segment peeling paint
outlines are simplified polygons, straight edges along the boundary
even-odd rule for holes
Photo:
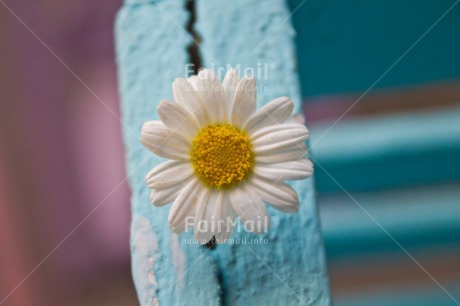
[[[180,288],[183,288],[186,270],[186,258],[184,253],[180,245],[179,239],[179,235],[175,234],[171,234],[171,248],[173,259],[172,257],[174,268],[175,266],[176,276],[177,282]]]
[[[132,258],[133,264],[132,266],[135,283],[140,300],[142,305],[148,305],[159,306],[159,301],[157,296],[158,284],[154,271],[155,261],[156,256],[159,251],[158,240],[152,229],[150,222],[145,218],[139,215],[134,215],[132,226],[133,231],[132,242],[133,248]]]

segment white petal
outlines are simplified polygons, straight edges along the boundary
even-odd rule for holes
[[[185,108],[178,104],[167,100],[162,100],[157,109],[158,114],[165,126],[172,130],[176,131],[187,138],[187,139],[192,140],[196,135],[198,129],[198,125],[195,119]]]
[[[223,85],[225,92],[226,99],[228,112],[232,111],[236,89],[236,88],[240,80],[238,73],[233,69],[229,69],[231,70],[228,70],[223,81]],[[227,119],[229,119],[231,114],[227,114]]]
[[[236,223],[237,215],[233,208],[227,195],[226,200],[227,202],[226,207],[228,211],[227,210],[227,215],[225,219],[225,222],[222,228],[216,236],[215,235],[216,243],[224,243],[227,241],[231,234]]]
[[[168,161],[161,164],[152,169],[146,176],[147,186],[152,189],[160,189],[167,188],[173,185],[176,185],[184,181],[193,174],[194,170],[190,162],[186,161]]]
[[[265,232],[269,229],[270,222],[267,210],[262,201],[261,198],[256,195],[255,192],[249,192],[245,185],[234,189],[229,192],[230,199],[232,206],[240,218],[247,230],[251,232],[260,234]]]
[[[264,153],[275,150],[282,150],[302,145],[309,135],[308,131],[304,125],[298,124],[281,124],[290,128],[277,130],[270,133],[265,134],[262,136],[258,137],[252,141],[254,148],[254,153]]]
[[[196,202],[199,196],[203,189],[197,179],[193,179],[183,188],[178,196],[174,202],[169,212],[168,221],[171,231],[178,233],[182,232],[186,229],[186,225],[190,220],[187,218],[194,218],[195,213],[196,209]]]
[[[307,152],[307,149],[305,143],[301,143],[291,148],[280,150],[275,150],[257,154],[255,158],[256,163],[275,163],[291,161],[295,161],[304,158]]]
[[[194,85],[196,91],[201,98],[207,109],[207,112],[211,123],[221,122],[226,120],[227,114],[227,110],[225,96],[225,92],[222,84],[216,77],[212,71],[208,69],[204,69],[199,72],[198,77],[192,82],[196,83],[196,86]]]
[[[291,114],[293,110],[294,106],[291,100],[287,97],[281,97],[271,101],[267,104],[261,108],[249,118],[245,124],[245,130],[250,134],[262,128],[275,124],[283,123]]]
[[[206,126],[209,122],[209,117],[204,103],[199,96],[191,83],[183,79],[177,78],[173,84],[173,93],[175,101],[181,105],[189,112],[193,114],[198,123],[200,127]]]
[[[149,121],[144,123],[141,130],[141,143],[148,149],[159,156],[176,160],[188,160],[189,158],[190,145],[189,141],[175,131],[169,129],[160,121]]]
[[[210,217],[215,208],[215,198],[212,189],[205,189],[200,195],[197,202],[197,208],[195,213],[194,234],[194,239],[198,241],[199,243],[204,244],[208,243],[212,238],[213,234],[209,227],[208,220],[208,216]]]
[[[187,79],[188,82],[192,85],[196,92],[197,92],[198,84],[198,77],[195,75],[192,76],[188,78]]]
[[[247,184],[248,188],[252,188],[263,201],[278,210],[288,213],[294,213],[298,211],[298,196],[295,190],[283,181],[273,183],[257,176],[253,175],[251,179]]]
[[[306,129],[306,127],[300,124],[296,123],[285,123],[281,124],[277,124],[268,126],[258,130],[252,134],[250,136],[250,141],[254,141],[265,136],[273,133],[277,133],[285,131],[289,131],[299,129]]]
[[[198,78],[210,80],[218,80],[217,76],[215,74],[212,69],[200,69],[198,73]]]
[[[276,181],[283,180],[298,180],[307,178],[311,176],[313,172],[313,165],[311,161],[307,159],[301,159],[303,160],[295,161],[285,162],[273,164],[256,164],[254,168],[254,173],[267,179]]]
[[[161,206],[171,203],[176,199],[180,192],[182,188],[181,186],[170,186],[170,187],[162,189],[158,189],[152,190],[151,194],[150,195],[150,201],[153,205],[158,207]]]
[[[248,118],[255,112],[256,106],[256,85],[254,77],[244,76],[240,81],[237,86],[233,104],[231,112],[231,123],[239,127],[241,127]]]
[[[230,235],[233,229],[235,218],[235,214],[232,208],[226,191],[222,191],[208,190],[199,200],[195,218],[196,222],[195,223],[194,235],[196,240],[201,243],[206,243],[210,241],[214,235],[217,243],[222,243],[226,241]]]

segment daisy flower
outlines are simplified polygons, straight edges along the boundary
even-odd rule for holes
[[[206,69],[187,79],[176,79],[172,84],[174,101],[162,100],[157,109],[160,120],[148,121],[142,126],[141,141],[144,146],[157,155],[169,159],[151,170],[146,177],[147,186],[152,189],[150,200],[153,205],[160,206],[172,203],[168,219],[170,229],[178,234],[193,226],[195,239],[205,244],[214,237],[218,243],[226,241],[232,231],[238,216],[248,231],[261,234],[269,229],[269,219],[265,203],[282,212],[293,213],[298,212],[298,197],[296,191],[283,181],[304,179],[312,175],[313,169],[312,162],[304,157],[307,151],[305,141],[308,137],[308,131],[303,124],[286,122],[293,109],[293,102],[285,96],[275,99],[256,111],[256,86],[254,78],[245,75],[241,80],[235,70],[228,70],[222,83],[211,70]]]

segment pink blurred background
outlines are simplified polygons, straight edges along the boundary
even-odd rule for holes
[[[2,42],[0,54],[0,172],[0,305],[137,305],[129,271],[129,191],[125,177],[117,95],[113,40],[113,21],[122,1],[29,1],[21,0],[11,1],[1,0],[0,5],[0,38]]]

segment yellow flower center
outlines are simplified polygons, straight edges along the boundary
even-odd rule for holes
[[[246,132],[226,123],[208,125],[200,131],[192,142],[191,154],[191,158],[195,174],[206,186],[216,189],[228,189],[233,187],[242,181],[248,178],[252,171],[254,164],[254,154],[252,150],[252,145]]]

